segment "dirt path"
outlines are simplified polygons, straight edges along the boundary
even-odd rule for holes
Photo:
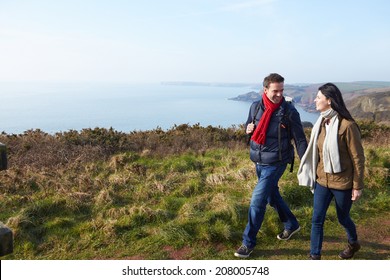
[[[363,221],[364,222],[357,223],[358,238],[362,246],[361,250],[357,253],[354,259],[367,260],[390,260],[390,212],[385,212],[380,215]],[[345,247],[347,243],[344,231],[336,237],[329,238],[325,236],[323,244],[323,259],[337,259],[337,256],[340,250]]]

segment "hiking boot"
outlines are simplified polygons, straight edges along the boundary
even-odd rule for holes
[[[339,257],[343,259],[348,259],[352,258],[357,251],[361,248],[360,244],[357,242],[352,244],[348,243],[348,244],[347,248],[343,251],[339,253]]]
[[[311,260],[321,260],[321,255],[312,255],[310,254],[308,259]]]
[[[253,251],[253,248],[248,248],[247,246],[243,245],[233,254],[237,257],[242,258],[248,258]]]
[[[298,228],[294,230],[290,230],[284,229],[282,233],[278,234],[277,237],[280,240],[289,240],[291,237],[293,235],[299,231],[301,229],[299,225]]]

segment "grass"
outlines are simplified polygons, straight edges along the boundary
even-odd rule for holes
[[[203,148],[196,148],[188,142],[181,144],[181,151],[170,146],[165,150],[156,143],[149,143],[147,148],[136,145],[138,150],[129,148],[136,140],[124,140],[126,136],[108,132],[108,139],[119,139],[126,150],[115,150],[113,146],[106,152],[93,131],[95,146],[84,136],[83,143],[75,141],[81,137],[72,131],[71,137],[65,134],[66,141],[57,135],[57,140],[48,134],[34,132],[21,136],[8,136],[0,141],[7,143],[10,153],[10,169],[0,172],[0,219],[14,231],[14,253],[1,258],[3,259],[233,259],[233,253],[241,243],[241,236],[247,221],[247,211],[253,186],[256,182],[254,167],[248,158],[247,148],[240,139],[229,140],[236,132],[218,134],[218,129],[180,127],[177,131],[155,132],[152,138],[174,143],[169,135],[176,137],[185,130],[198,146],[198,133],[206,133],[214,145],[202,143]],[[367,138],[364,143],[366,158],[366,188],[363,198],[353,206],[351,214],[358,227],[358,232],[363,248],[357,255],[356,259],[389,259],[390,242],[388,238],[390,231],[389,159],[390,149],[386,139],[381,142]],[[309,250],[312,207],[312,194],[307,188],[298,186],[296,178],[297,163],[293,173],[285,172],[280,182],[281,192],[300,222],[302,230],[288,242],[276,240],[276,236],[282,229],[276,213],[268,206],[263,225],[258,235],[259,244],[253,254],[253,259],[306,259]],[[337,253],[345,247],[346,239],[343,228],[338,224],[334,206],[331,206],[327,214],[323,255],[323,259],[337,259]],[[40,165],[27,164],[22,152],[28,153],[35,150],[41,153]],[[53,153],[53,149],[65,151],[66,146],[71,152],[63,158]],[[57,163],[51,168],[48,160]]]

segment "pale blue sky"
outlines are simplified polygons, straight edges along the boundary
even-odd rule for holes
[[[160,0],[0,0],[0,81],[64,81],[151,82],[174,81],[225,82],[260,82],[269,72],[278,72],[284,76],[287,83],[314,82],[342,82],[368,80],[390,81],[390,2],[386,0],[330,0],[326,1],[304,0]]]

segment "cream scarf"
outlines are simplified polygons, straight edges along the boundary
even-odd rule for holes
[[[331,108],[328,110],[321,113],[312,130],[310,140],[306,151],[301,160],[297,175],[299,183],[299,185],[305,186],[309,186],[312,192],[314,191],[314,187],[316,180],[316,172],[318,161],[318,155],[317,142],[321,124],[323,119],[329,119],[329,128],[327,131],[323,148],[323,153],[324,171],[327,173],[336,173],[341,172],[339,149],[338,148],[338,134],[339,120],[337,112]]]

